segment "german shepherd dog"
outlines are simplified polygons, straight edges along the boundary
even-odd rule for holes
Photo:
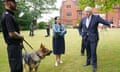
[[[46,57],[47,56],[49,56],[52,52],[52,51],[46,48],[45,47],[42,43],[39,49],[40,50],[38,50],[34,52],[28,53],[30,52],[25,52],[23,55],[23,62],[24,72],[37,72],[38,67],[42,59]],[[28,66],[28,70],[27,68]]]

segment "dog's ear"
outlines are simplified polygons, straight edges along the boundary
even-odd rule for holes
[[[41,42],[40,48],[44,48],[44,46]]]

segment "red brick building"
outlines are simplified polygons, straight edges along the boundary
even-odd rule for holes
[[[69,26],[73,26],[74,27],[75,25],[76,27],[82,17],[84,17],[84,12],[83,14],[82,10],[79,9],[77,5],[78,1],[79,0],[63,0],[63,2],[60,10],[61,22],[66,25]],[[96,15],[97,14],[100,12],[95,8],[94,7],[93,11]]]
[[[78,11],[77,4],[77,0],[64,0],[62,4],[60,12],[61,14],[60,13],[61,17],[61,22],[64,24],[72,26],[76,26],[77,20],[78,20],[78,16],[77,9]]]
[[[113,21],[113,23],[116,27],[120,27],[120,6],[117,6],[113,8],[113,11],[106,13],[106,19],[109,21]]]
[[[61,18],[61,22],[66,25],[72,26],[74,26],[72,27],[77,26],[78,22],[84,15],[83,11],[78,9],[77,5],[78,1],[79,0],[63,0],[63,1],[60,11]],[[105,14],[102,14],[102,16],[105,16],[103,18],[109,21],[113,21],[113,23],[116,27],[120,27],[120,6],[117,6],[113,8],[113,11],[111,11]],[[100,11],[96,8],[94,8],[93,11],[94,14],[100,14]]]

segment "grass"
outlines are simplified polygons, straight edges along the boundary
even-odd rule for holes
[[[67,35],[65,36],[66,44],[66,51],[65,55],[62,56],[64,63],[57,67],[54,66],[54,55],[52,54],[51,56],[47,57],[43,60],[42,61],[39,67],[38,72],[92,72],[92,66],[85,67],[81,66],[85,63],[86,56],[80,56],[81,36],[80,38],[78,31],[76,30],[78,29],[68,29],[67,31]],[[102,31],[99,33],[100,37],[99,43],[97,48],[98,60],[98,72],[120,72],[120,37],[120,29],[111,29],[107,31]],[[45,30],[36,30],[35,32],[35,36],[33,37],[29,37],[28,35],[29,31],[24,31],[20,32],[24,35],[25,39],[35,48],[36,51],[39,48],[41,41],[47,48],[52,49],[52,35],[50,37],[45,38],[46,32]],[[7,54],[6,44],[4,42],[2,34],[0,32],[0,72],[9,72],[9,68]],[[29,51],[33,51],[25,44],[24,44],[26,49]],[[52,33],[52,31],[51,30],[51,35]]]

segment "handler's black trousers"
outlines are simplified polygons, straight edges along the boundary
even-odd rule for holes
[[[8,57],[10,69],[10,72],[23,72],[22,58],[22,49],[20,45],[8,45],[7,49],[8,53]]]

